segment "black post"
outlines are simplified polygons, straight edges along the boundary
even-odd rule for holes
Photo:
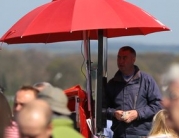
[[[98,61],[97,78],[97,92],[96,97],[97,95],[96,100],[96,125],[97,133],[101,133],[102,132],[106,121],[104,117],[105,116],[103,112],[104,94],[103,95],[104,91],[104,85],[103,68],[103,30],[98,30]]]

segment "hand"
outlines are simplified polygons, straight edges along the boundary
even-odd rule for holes
[[[128,113],[124,119],[124,122],[129,123],[136,119],[138,116],[138,112],[135,110],[131,110],[126,112]]]
[[[123,113],[123,111],[121,110],[117,110],[117,112],[116,110],[114,114],[116,118],[117,119],[121,121],[124,121],[123,117],[122,119]]]

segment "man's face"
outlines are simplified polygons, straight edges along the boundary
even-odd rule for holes
[[[135,61],[135,57],[130,51],[126,50],[119,50],[117,60],[117,64],[120,71],[125,74],[125,72],[126,72],[132,69]]]
[[[179,112],[179,82],[174,82],[176,83],[171,84],[169,91],[170,91],[170,98],[169,109],[168,107],[169,111],[170,114],[169,114],[172,121],[175,129],[178,131],[179,131],[179,116],[178,118]]]
[[[14,108],[13,109],[15,114],[21,110],[23,106],[36,98],[34,92],[31,90],[24,90],[26,91],[22,90],[19,90],[16,94],[14,102]]]
[[[162,106],[166,109],[168,109],[170,105],[170,99],[167,97],[163,97],[161,102]]]

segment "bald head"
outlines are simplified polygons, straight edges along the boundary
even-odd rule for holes
[[[37,138],[35,137],[42,138],[49,138],[51,134],[51,124],[50,126],[52,112],[49,106],[45,101],[41,100],[36,100],[32,101],[23,107],[21,111],[19,113],[17,117],[17,122],[19,126],[21,135],[22,135],[22,138],[25,137],[32,137]]]

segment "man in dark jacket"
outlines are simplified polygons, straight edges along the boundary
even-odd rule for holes
[[[134,65],[136,58],[136,52],[132,47],[128,46],[123,46],[125,47],[120,48],[118,53],[117,60],[118,67],[119,69],[113,78],[108,82],[106,94],[107,106],[108,106],[107,111],[107,118],[112,120],[113,122],[111,129],[113,130],[114,134],[113,138],[142,138],[148,135],[149,130],[150,131],[152,119],[155,114],[161,109],[161,94],[157,85],[155,81],[152,77],[145,73],[140,71],[138,67]]]

